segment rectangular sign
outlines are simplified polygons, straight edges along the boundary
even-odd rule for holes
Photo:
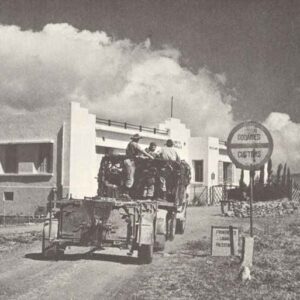
[[[238,228],[232,227],[233,226],[226,227],[216,226],[212,226],[211,231],[211,252],[212,256],[225,256],[238,255],[238,243],[239,237]]]

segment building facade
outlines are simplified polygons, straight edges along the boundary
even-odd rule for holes
[[[153,140],[159,147],[163,147],[167,139],[172,139],[176,149],[181,158],[186,160],[192,168],[192,181],[190,187],[192,198],[199,189],[206,189],[206,202],[211,202],[210,187],[225,184],[237,185],[240,177],[240,170],[236,169],[227,155],[225,143],[214,137],[192,137],[189,129],[178,119],[170,118],[156,127],[151,128],[146,126],[101,119],[92,114],[78,103],[73,102],[68,105],[44,109],[30,115],[3,116],[0,121],[2,130],[0,134],[0,192],[3,202],[0,211],[0,215],[34,215],[41,207],[45,207],[50,198],[57,197],[66,197],[81,198],[85,196],[95,196],[97,192],[97,176],[102,156],[109,154],[124,154],[128,142],[133,134],[138,133],[142,136],[141,145],[146,148]]]

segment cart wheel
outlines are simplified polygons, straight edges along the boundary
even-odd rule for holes
[[[152,262],[153,254],[153,245],[141,245],[138,250],[138,259],[141,264],[148,264]]]
[[[162,251],[166,248],[165,247],[166,238],[164,234],[157,234],[155,240],[154,247],[154,251]]]

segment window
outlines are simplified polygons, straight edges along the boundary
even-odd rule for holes
[[[233,180],[233,165],[232,163],[219,161],[219,184],[232,184]]]
[[[203,160],[196,160],[198,161],[194,161],[194,171],[195,179],[194,177],[195,182],[203,182]]]
[[[0,145],[0,174],[14,175],[18,175],[51,174],[53,171],[53,142],[37,142],[29,143],[23,142],[25,143],[5,144]]]
[[[17,146],[15,145],[5,145],[5,162],[4,167],[5,173],[16,173],[18,172],[17,155]]]
[[[224,162],[223,169],[223,182],[228,184],[232,184],[232,180],[233,174],[232,174],[233,172],[232,163],[230,163]]]
[[[219,150],[219,154],[222,155],[228,155],[228,153],[227,149],[224,149],[220,148]]]
[[[14,197],[14,193],[12,192],[4,192],[4,198],[3,196],[4,201],[13,201]]]
[[[39,160],[38,173],[51,173],[52,171],[52,157],[51,153],[52,153],[51,149],[50,144],[39,144]]]

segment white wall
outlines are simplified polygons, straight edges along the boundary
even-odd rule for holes
[[[207,140],[206,138],[198,137],[191,137],[188,142],[188,163],[190,164],[192,173],[192,178],[191,183],[201,185],[199,184],[207,185],[208,159],[208,145]],[[202,183],[198,182],[195,183],[194,179],[195,177],[193,161],[195,160],[203,160],[203,177],[204,181]]]
[[[218,184],[219,172],[218,164],[220,160],[219,150],[220,146],[219,139],[215,137],[208,137],[208,150],[207,148],[208,154],[208,158],[207,181],[207,185],[209,186],[216,185]],[[212,175],[214,172],[214,179],[212,179]]]
[[[70,192],[73,198],[81,198],[85,196],[95,196],[97,193],[97,180],[96,178],[99,166],[97,164],[95,147],[96,141],[95,127],[96,123],[95,115],[89,114],[88,110],[80,107],[79,103],[71,103],[70,150]]]
[[[164,122],[160,124],[159,125],[159,129],[168,129],[169,131],[169,136],[168,138],[173,140],[175,145],[174,146],[180,157],[182,159],[188,160],[189,151],[188,148],[188,143],[191,135],[190,131],[191,130],[187,128],[185,124],[181,123],[182,122],[178,119],[174,118],[169,118]]]
[[[225,143],[221,143],[218,137],[192,137],[189,129],[179,119],[169,118],[158,126],[159,129],[169,130],[169,134],[156,134],[145,132],[137,132],[136,130],[120,128],[96,123],[95,115],[89,114],[88,110],[80,107],[79,103],[71,103],[71,112],[70,172],[70,192],[73,197],[94,196],[97,191],[97,179],[96,179],[103,154],[97,154],[95,149],[96,145],[102,147],[111,148],[124,153],[131,136],[135,133],[139,133],[144,138],[140,140],[141,147],[146,148],[152,140],[159,146],[164,146],[166,139],[171,138],[176,144],[175,148],[182,159],[185,159],[190,165],[192,169],[192,185],[201,185],[210,186],[219,184],[219,176],[218,161],[231,162],[227,154],[220,154],[219,149],[226,149]],[[194,181],[195,176],[193,162],[196,160],[203,160],[203,182],[199,183]],[[238,184],[240,177],[240,170],[233,167],[233,183]],[[244,172],[245,183],[248,183],[249,177],[248,172]],[[216,174],[212,180],[212,173]]]

